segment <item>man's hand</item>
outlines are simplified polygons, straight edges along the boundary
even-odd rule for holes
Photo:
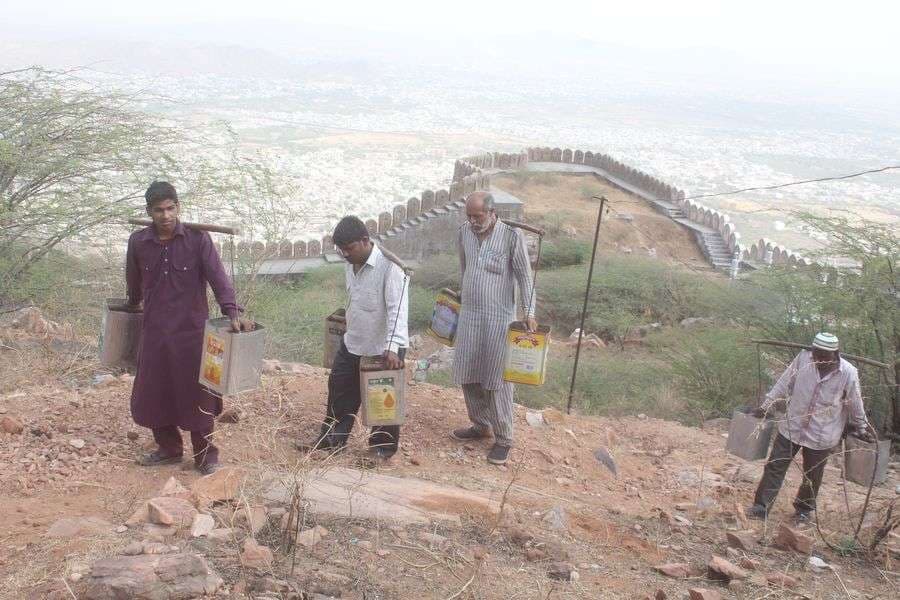
[[[385,351],[383,355],[383,359],[386,370],[397,370],[402,368],[403,364],[397,353],[389,351]]]
[[[757,418],[765,418],[769,415],[776,413],[785,413],[787,410],[787,399],[781,398],[773,401],[767,400],[759,407],[753,410],[752,415]]]
[[[530,317],[526,319],[526,326],[528,331],[532,333],[537,331],[538,325],[536,318]]]
[[[876,440],[875,436],[871,428],[867,427],[861,428],[855,428],[851,429],[850,434],[859,439],[865,442],[870,443],[874,443]]]
[[[243,318],[236,317],[231,319],[231,331],[237,333],[244,331],[253,331],[255,327],[254,322]]]

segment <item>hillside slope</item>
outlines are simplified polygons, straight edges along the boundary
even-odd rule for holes
[[[83,597],[91,578],[88,567],[98,557],[118,555],[131,546],[200,554],[224,580],[216,597],[298,598],[312,592],[344,598],[586,598],[684,597],[689,588],[708,588],[728,597],[888,598],[896,594],[897,537],[889,538],[894,554],[882,548],[869,558],[837,556],[808,528],[815,554],[834,566],[836,571],[811,572],[805,555],[776,549],[770,544],[779,525],[789,518],[791,496],[799,480],[793,468],[770,523],[746,522],[738,508],[749,503],[761,466],[726,455],[722,429],[700,430],[646,417],[611,419],[571,416],[545,410],[543,426],[528,425],[524,407],[516,407],[517,445],[508,468],[485,463],[486,443],[458,444],[446,435],[450,428],[467,422],[459,390],[420,384],[408,386],[409,420],[403,429],[402,450],[391,465],[377,468],[378,474],[444,485],[501,508],[503,514],[470,510],[466,503],[423,507],[457,514],[459,523],[397,524],[390,513],[376,519],[305,513],[306,527],[325,526],[325,537],[286,555],[278,524],[286,506],[261,498],[258,484],[267,474],[308,472],[316,468],[360,468],[363,437],[358,429],[347,454],[324,461],[302,459],[291,443],[312,437],[323,413],[328,373],[316,366],[271,364],[260,390],[226,401],[237,422],[219,424],[217,442],[227,465],[241,469],[245,484],[235,499],[209,509],[220,527],[231,525],[235,509],[257,504],[263,517],[255,538],[275,550],[273,566],[259,569],[239,560],[248,524],[235,525],[229,542],[221,544],[141,523],[119,527],[172,477],[188,487],[199,478],[189,465],[144,469],[133,464],[134,455],[153,444],[148,431],[132,425],[128,409],[130,377],[103,376],[93,359],[90,341],[67,339],[0,326],[0,417],[22,424],[21,432],[0,432],[0,512],[5,516],[0,534],[0,597]],[[835,541],[849,528],[837,467],[828,466],[820,516],[826,537]],[[706,564],[715,554],[754,569],[727,586],[706,579]],[[62,538],[47,535],[54,522],[68,518],[99,517],[110,525]],[[869,527],[893,495],[899,478],[893,465],[889,483],[875,489]],[[669,578],[653,569],[664,563],[687,563],[688,579]],[[852,513],[858,514],[866,489],[851,483],[846,485]],[[594,457],[598,448],[615,458],[616,476]],[[727,549],[726,535],[730,530],[746,541],[746,549]],[[166,544],[151,546],[160,534]]]

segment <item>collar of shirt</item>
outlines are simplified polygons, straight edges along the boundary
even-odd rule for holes
[[[162,243],[158,236],[155,226],[150,225],[139,232],[137,238],[140,241],[153,241],[158,243]],[[176,224],[173,237],[181,236],[185,236],[185,228],[182,222],[179,220]]]
[[[348,265],[350,269],[351,274],[355,277],[364,270],[367,265],[373,268],[376,266],[379,259],[383,254],[382,253],[375,242],[372,242],[373,247],[366,261],[361,268],[357,271],[353,271],[353,265]]]
[[[846,361],[842,357],[838,357],[838,366],[832,370],[823,376],[822,376],[820,370],[819,372],[818,367],[810,352],[810,359],[814,366],[819,383],[826,381],[832,377],[843,374],[845,370],[844,365]]]

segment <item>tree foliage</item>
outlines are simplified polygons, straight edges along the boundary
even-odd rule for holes
[[[270,157],[261,151],[245,149],[227,123],[188,127],[142,110],[146,96],[131,96],[92,85],[73,72],[58,72],[34,68],[0,74],[0,299],[8,297],[25,273],[57,248],[78,244],[81,251],[117,238],[123,248],[127,217],[143,216],[145,188],[154,180],[171,180],[178,188],[185,220],[215,219],[219,222],[240,223],[247,242],[284,240],[304,214],[297,207],[298,186],[290,176],[273,170]],[[249,300],[260,256],[240,261],[246,282],[244,300]]]
[[[133,200],[140,198],[148,182],[158,174],[176,171],[174,158],[167,152],[172,145],[173,133],[170,129],[154,125],[149,117],[133,109],[131,98],[120,94],[99,90],[70,73],[57,73],[36,68],[0,74],[0,254],[4,267],[0,275],[0,289],[63,242],[77,237],[87,230],[123,217],[133,211]]]

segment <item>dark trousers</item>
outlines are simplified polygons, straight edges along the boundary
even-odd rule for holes
[[[195,464],[199,466],[218,463],[218,448],[211,441],[213,426],[209,430],[201,431],[191,431],[190,434]],[[181,432],[177,426],[172,426],[152,429],[154,438],[159,447],[161,453],[167,456],[183,456],[183,442]]]
[[[815,510],[816,499],[822,480],[825,467],[832,449],[816,450],[804,447],[794,443],[779,433],[776,437],[755,496],[755,504],[762,505],[768,510],[773,503],[781,487],[788,468],[797,452],[802,450],[802,463],[803,479],[794,502],[794,506],[797,511],[804,512]]]
[[[360,357],[350,353],[342,342],[333,364],[328,383],[328,400],[325,420],[322,425],[320,436],[320,447],[340,447],[345,445],[352,429],[361,403],[360,374]],[[400,425],[371,427],[369,441],[370,447],[379,447],[385,455],[393,455],[398,448]],[[399,352],[400,359],[404,358],[405,349],[401,348]]]

